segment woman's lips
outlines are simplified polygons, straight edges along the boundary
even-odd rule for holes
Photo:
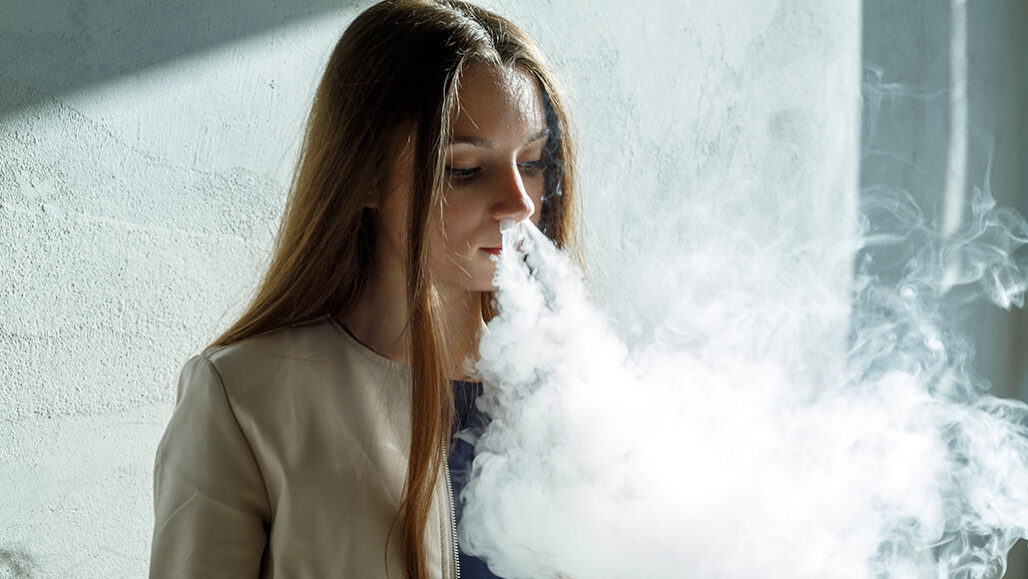
[[[498,255],[501,253],[502,247],[496,247],[492,248],[482,248],[482,251],[484,251],[492,255]]]

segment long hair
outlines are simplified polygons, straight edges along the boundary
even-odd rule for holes
[[[361,295],[375,262],[375,216],[368,201],[380,201],[400,135],[413,133],[413,169],[408,216],[407,263],[408,344],[411,364],[411,445],[404,489],[394,523],[399,523],[407,577],[418,578],[428,576],[425,537],[428,515],[451,427],[453,411],[452,390],[444,372],[446,356],[445,321],[440,319],[428,263],[429,223],[433,211],[441,205],[444,188],[445,153],[462,71],[470,62],[525,70],[538,82],[551,135],[544,152],[545,185],[539,229],[581,261],[577,232],[578,212],[574,178],[575,154],[565,96],[535,43],[518,27],[496,14],[458,0],[385,0],[365,10],[349,25],[333,51],[314,100],[290,194],[269,267],[247,311],[211,345],[226,345],[283,327],[329,315],[345,317]],[[493,317],[491,292],[483,292],[482,313],[485,321]]]

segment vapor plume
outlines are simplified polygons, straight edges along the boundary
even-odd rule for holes
[[[486,384],[478,405],[492,418],[484,429],[464,434],[476,442],[476,455],[458,533],[466,551],[485,558],[494,572],[505,577],[627,578],[631,577],[752,578],[995,577],[1015,539],[1028,535],[1028,405],[991,396],[969,366],[971,350],[952,322],[966,303],[985,297],[1005,308],[1022,305],[1028,277],[1021,249],[1028,241],[1028,226],[1019,214],[996,206],[988,190],[976,191],[968,228],[943,240],[934,235],[913,202],[900,193],[884,189],[864,194],[860,235],[829,248],[755,242],[742,233],[653,262],[677,303],[645,344],[628,346],[591,302],[578,269],[528,221],[507,230],[495,280],[499,313],[482,339],[480,369]],[[904,260],[897,277],[887,281],[873,275],[872,255],[886,247]],[[852,295],[826,290],[825,271],[855,270]]]

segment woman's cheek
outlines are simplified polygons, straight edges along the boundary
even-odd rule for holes
[[[480,212],[475,207],[476,203],[472,197],[463,195],[456,199],[449,201],[444,208],[444,227],[447,233],[447,237],[454,241],[459,241],[466,244],[471,241],[462,239],[466,231],[473,231],[479,224],[475,222],[475,215]]]
[[[538,224],[539,219],[542,212],[542,200],[545,188],[544,179],[540,177],[537,179],[538,183],[533,183],[534,187],[530,191],[529,195],[532,201],[534,207],[534,211],[530,218],[532,222]]]

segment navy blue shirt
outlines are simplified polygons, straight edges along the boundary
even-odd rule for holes
[[[482,391],[482,384],[477,382],[453,381],[455,406],[455,412],[452,436],[454,443],[448,457],[456,517],[459,522],[462,512],[463,504],[459,496],[469,479],[474,452],[474,446],[467,441],[456,438],[457,434],[466,428],[480,433],[488,423],[487,417],[475,407],[475,401]],[[464,579],[500,579],[490,571],[483,560],[466,554],[458,543],[460,575]]]

